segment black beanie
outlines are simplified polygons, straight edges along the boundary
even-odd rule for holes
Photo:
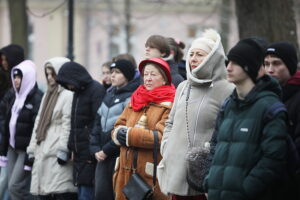
[[[13,76],[15,79],[15,76],[20,76],[22,79],[23,76],[22,71],[19,69],[14,69],[13,72]]]
[[[291,76],[293,76],[295,73],[297,69],[297,66],[298,62],[296,49],[294,45],[288,42],[276,42],[278,43],[273,43],[270,45],[268,47],[265,54],[265,58],[268,55],[274,55],[279,58],[284,62],[287,67],[289,71]]]
[[[110,69],[116,68],[120,70],[124,75],[127,78],[128,82],[132,80],[134,78],[135,72],[135,68],[132,62],[129,61],[124,59],[119,59],[121,60],[117,60],[117,61],[112,63],[110,67]]]
[[[227,56],[228,57],[228,61],[233,61],[240,65],[243,69],[248,75],[255,84],[256,82],[258,72],[263,63],[263,51],[261,47],[254,40],[250,38],[246,38],[248,39],[243,39],[238,42],[229,52]]]

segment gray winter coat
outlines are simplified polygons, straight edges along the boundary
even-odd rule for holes
[[[161,190],[164,194],[174,194],[184,196],[192,196],[200,193],[192,189],[188,184],[186,179],[187,167],[185,157],[188,149],[187,126],[187,120],[188,122],[189,135],[195,135],[195,138],[190,141],[195,146],[204,146],[204,143],[210,141],[215,125],[215,121],[219,109],[224,99],[228,97],[233,90],[233,85],[226,81],[225,57],[223,48],[219,36],[214,47],[199,66],[191,71],[188,62],[191,48],[187,55],[187,61],[186,65],[187,75],[187,80],[181,83],[177,89],[174,103],[169,118],[166,122],[166,126],[161,144],[161,153],[163,158],[158,167],[158,178]],[[189,85],[191,86],[187,109],[186,111],[186,98]]]

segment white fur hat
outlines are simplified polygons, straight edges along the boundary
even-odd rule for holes
[[[215,41],[216,42],[219,35],[215,30],[211,29],[206,29],[200,38],[197,39],[193,41],[193,42],[190,49],[192,49],[191,50],[196,48],[201,49],[208,53],[212,50],[215,45]]]

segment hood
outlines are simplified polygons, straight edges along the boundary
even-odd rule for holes
[[[55,72],[56,76],[57,75],[62,65],[66,63],[66,62],[70,62],[70,59],[69,59],[65,57],[54,57],[50,59],[45,62],[43,66],[44,66],[45,73],[46,79],[47,81],[46,69],[48,64],[50,64],[53,68]],[[63,90],[62,89],[61,85],[60,87],[59,85],[59,91]]]
[[[56,80],[56,81],[64,87],[67,88],[67,85],[74,85],[76,88],[76,90],[83,90],[87,85],[93,81],[92,77],[90,75],[86,69],[81,65],[75,62],[66,62],[66,63],[62,65],[57,75]]]
[[[236,90],[234,90],[233,97],[236,101],[240,101],[241,102],[240,104],[241,106],[251,104],[258,100],[260,98],[267,96],[275,96],[280,99],[282,98],[282,90],[278,81],[274,78],[269,75],[265,75],[263,76],[257,80],[257,82],[253,89],[251,90],[244,100],[239,100],[237,96]]]
[[[23,74],[20,89],[18,93],[15,87],[14,80],[13,82],[12,80],[13,87],[16,93],[16,96],[23,97],[25,98],[34,87],[36,83],[36,68],[35,64],[31,61],[29,60],[25,60],[18,65],[13,68],[12,71],[15,69],[17,69],[21,70],[22,74]],[[13,80],[13,73],[11,73],[11,79]]]
[[[46,69],[46,65],[49,64],[53,67],[56,74],[58,74],[59,71],[63,64],[67,63],[65,62],[70,62],[70,59],[69,59],[65,57],[54,57],[50,59],[45,62],[44,65],[45,71]]]
[[[299,70],[294,74],[295,75],[290,78],[285,86],[283,86],[283,102],[287,101],[289,99],[293,96],[300,91],[300,70]]]
[[[222,45],[220,36],[216,33],[214,40],[215,41],[214,45],[212,49],[199,66],[191,71],[189,64],[190,57],[190,53],[193,47],[189,49],[186,58],[186,64],[187,78],[191,84],[202,84],[209,83],[222,79],[226,79],[225,53]]]
[[[10,70],[15,66],[24,61],[25,57],[23,48],[20,46],[15,44],[11,44],[7,46],[2,48],[0,51],[0,56],[3,55],[5,55],[9,66]]]
[[[296,85],[300,85],[300,70],[299,70],[297,71],[296,72],[288,81],[287,84]]]

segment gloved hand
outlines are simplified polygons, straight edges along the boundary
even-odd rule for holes
[[[66,161],[59,158],[57,158],[57,160],[58,164],[63,165],[67,163]]]
[[[125,128],[120,128],[117,133],[117,139],[122,146],[126,146],[126,144],[127,130],[129,129]]]
[[[69,158],[68,152],[60,151],[58,151],[57,156],[57,160],[58,164],[62,165],[66,164]]]

